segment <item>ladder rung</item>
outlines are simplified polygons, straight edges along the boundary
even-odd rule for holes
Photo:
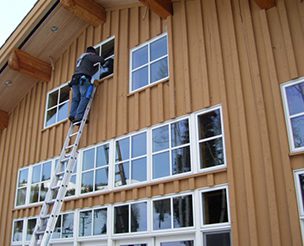
[[[56,176],[63,176],[65,172],[66,171],[64,171],[56,173]]]
[[[70,137],[77,135],[79,132],[78,130],[77,132],[70,134]]]
[[[68,146],[64,149],[70,149],[74,147],[76,145],[74,144]]]
[[[35,231],[37,232],[34,234],[38,235],[41,235],[45,233],[45,231],[43,230],[39,231]]]
[[[48,214],[46,215],[42,215],[40,218],[44,220],[50,218],[50,215]]]
[[[52,200],[44,202],[49,205],[56,203],[55,202],[55,200]]]
[[[51,187],[51,190],[57,190],[62,186],[60,185],[56,185],[58,186]]]

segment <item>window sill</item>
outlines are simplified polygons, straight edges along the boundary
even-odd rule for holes
[[[160,81],[149,85],[136,90],[132,92],[128,92],[130,93],[126,96],[128,97],[132,96],[136,94],[146,90],[147,89],[154,87],[162,83],[166,83],[169,82],[169,78],[167,78],[165,79]]]
[[[304,150],[300,150],[302,151],[293,152],[289,152],[289,156],[291,157],[300,155],[304,155]]]
[[[98,85],[99,85],[107,80],[108,80],[114,77],[114,74],[113,73],[99,80],[95,80],[97,84]]]

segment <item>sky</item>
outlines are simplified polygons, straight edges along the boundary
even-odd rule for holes
[[[0,24],[1,22],[0,29],[0,47],[4,44],[6,40],[20,23],[26,15],[31,9],[33,7],[37,0],[0,0]]]

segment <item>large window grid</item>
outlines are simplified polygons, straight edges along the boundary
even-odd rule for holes
[[[304,77],[298,79],[282,84],[281,88],[283,99],[287,129],[289,140],[290,152],[297,152],[304,151]]]
[[[69,93],[70,89],[68,85],[66,83],[55,89],[51,91],[47,94],[47,98],[45,116],[45,121],[44,128],[49,127],[55,124],[63,121],[67,119],[68,118],[69,98]]]
[[[155,83],[160,82],[169,78],[168,52],[168,37],[167,33],[164,34],[153,39],[131,50],[130,59],[130,92],[135,91]]]

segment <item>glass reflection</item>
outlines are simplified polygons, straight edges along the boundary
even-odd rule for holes
[[[68,213],[70,214],[64,214],[63,217],[62,235],[62,238],[68,238],[73,237],[73,232],[74,218],[74,214],[72,213]]]
[[[128,159],[129,159],[129,138],[125,138],[118,141],[116,141],[116,151],[115,158],[116,162],[122,161]]]
[[[76,175],[75,175],[71,176],[71,177],[69,185],[67,189],[66,196],[70,196],[75,195],[76,185]]]
[[[217,245],[225,246],[229,246],[231,245],[230,240],[230,233],[228,232],[223,232],[219,233],[211,233],[205,234],[205,237],[206,245],[211,246],[219,246]]]
[[[131,182],[134,183],[145,181],[147,180],[147,170],[146,157],[142,158],[132,161],[131,170]]]
[[[132,155],[133,159],[135,157],[141,156],[146,154],[146,132],[139,134],[131,137],[132,147]]]
[[[189,143],[189,128],[188,119],[186,119],[175,123],[171,124],[171,143],[172,147],[174,147],[185,144]]]
[[[299,116],[301,117],[292,118],[291,121],[292,129],[294,144],[295,148],[304,147],[304,116]]]
[[[126,185],[128,181],[129,177],[129,162],[124,163],[115,165],[115,186],[117,186]]]
[[[132,90],[136,90],[137,89],[145,86],[148,85],[148,66],[144,66],[146,67],[140,68],[140,69],[133,72],[132,73]]]
[[[289,114],[291,116],[299,113],[304,112],[304,82],[297,84],[287,87],[286,88],[286,95],[288,104]]]
[[[150,60],[152,61],[157,59],[168,54],[167,47],[167,36],[165,36],[151,43],[150,48]]]
[[[67,118],[68,117],[69,103],[67,102],[63,104],[61,104],[58,108],[58,118],[57,120],[58,122],[63,120]]]
[[[19,173],[18,187],[25,187],[27,185],[28,179],[28,169],[26,168],[27,169],[20,170]]]
[[[164,58],[151,64],[151,68],[149,69],[151,70],[150,74],[151,78],[150,79],[151,83],[155,82],[168,77],[168,57]]]
[[[33,167],[32,176],[32,183],[35,183],[40,182],[41,166],[42,165],[37,165]]]
[[[199,139],[203,139],[215,136],[220,135],[222,134],[221,123],[221,119],[220,110],[218,109],[213,111],[212,111],[198,116],[198,123]]]
[[[58,90],[55,91],[49,94],[48,99],[48,107],[47,107],[48,109],[53,107],[57,105],[58,103]]]
[[[153,229],[155,230],[166,229],[171,228],[171,216],[170,199],[165,199],[161,200],[153,201]]]
[[[91,233],[92,225],[92,211],[83,211],[85,212],[80,212],[79,223],[79,236],[90,236],[92,232]]]
[[[300,186],[301,194],[302,206],[304,209],[304,174],[301,174],[297,177],[299,177]]]
[[[86,170],[93,169],[94,167],[95,152],[95,148],[92,148],[83,152],[83,163],[82,170]]]
[[[163,242],[159,245],[164,246],[194,246],[194,241],[190,240],[188,241],[183,241],[167,242]]]
[[[132,53],[132,69],[135,69],[143,65],[148,63],[148,46],[145,46],[139,49],[138,49]]]
[[[172,174],[177,174],[191,171],[191,165],[190,150],[190,146],[186,146],[188,147],[178,148],[180,149],[174,149],[172,152]]]
[[[152,140],[153,152],[155,152],[169,148],[169,129],[168,125],[166,125],[152,130]]]
[[[200,164],[201,168],[204,168],[211,167],[224,164],[224,156],[222,138],[218,138],[216,139],[200,143],[199,145],[200,153]]]
[[[129,232],[129,206],[127,205],[123,205],[125,206],[119,206],[114,208],[114,233],[125,233]]]
[[[107,144],[105,145],[103,145],[97,148],[97,160],[96,167],[100,167],[103,166],[108,165],[109,161],[109,145]]]
[[[52,109],[48,111],[47,112],[46,126],[48,126],[52,125],[56,123],[56,117],[57,109],[55,108],[53,109]]]
[[[107,187],[108,183],[108,168],[101,168],[103,169],[99,169],[96,171],[95,184],[95,190],[101,190]]]
[[[141,203],[131,204],[131,232],[133,232],[146,231],[147,229],[147,204],[148,203],[145,202]]]
[[[13,237],[13,241],[22,241],[23,224],[23,221],[15,221],[14,224]]]
[[[19,190],[18,188],[17,194],[17,198],[16,205],[18,206],[23,205],[25,204],[26,196],[26,188],[20,188]]]
[[[28,219],[27,228],[26,240],[29,241],[31,240],[31,237],[34,231],[36,224],[36,218],[32,219]]]
[[[37,185],[31,185],[30,199],[30,203],[33,203],[38,202],[39,190],[39,184],[35,184]]]
[[[54,231],[53,230],[52,238],[60,238],[61,236],[61,225],[62,215],[60,215],[57,220]]]
[[[173,198],[173,205],[174,219],[173,217],[174,228],[186,227],[190,227],[193,226],[193,210],[192,199],[192,195],[188,195],[186,196],[185,196]]]
[[[68,100],[69,100],[69,93],[70,89],[69,86],[65,86],[61,88],[60,91],[60,98],[59,103],[62,103]]]
[[[161,178],[162,177],[169,176],[170,174],[170,166],[169,155],[169,151],[167,151],[162,153],[153,155],[152,161],[153,167],[153,179]]]
[[[107,210],[106,208],[104,209],[99,209],[94,211],[94,220],[93,231],[94,229],[93,235],[97,235],[106,234],[107,232]]]
[[[40,190],[40,194],[39,201],[44,201],[45,199],[46,194],[50,185],[50,182],[45,182],[41,184]]]
[[[87,172],[83,174],[82,175],[82,180],[81,189],[81,193],[83,193],[92,192],[93,190],[93,180],[94,182],[93,175],[93,171],[89,171],[91,172]]]
[[[227,208],[226,191],[225,189],[221,189],[223,190],[219,190],[207,192],[202,193],[203,209],[203,216],[205,226],[206,224],[223,223],[228,222],[228,212]]]
[[[49,180],[51,175],[51,162],[46,162],[48,163],[43,164],[42,169],[42,174],[41,181]]]

